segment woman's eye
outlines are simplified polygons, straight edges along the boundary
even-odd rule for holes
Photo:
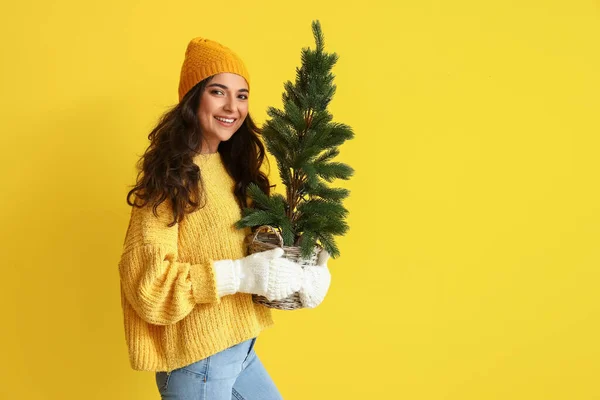
[[[215,90],[211,91],[212,94],[216,94],[218,93],[223,94],[223,92],[219,90]]]
[[[248,98],[248,96],[244,95],[242,95],[238,96],[244,100],[247,100]]]

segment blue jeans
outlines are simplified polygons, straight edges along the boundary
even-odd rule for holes
[[[282,400],[280,393],[259,359],[254,350],[256,337],[233,346],[220,352],[191,364],[169,372],[160,371],[155,373],[156,383],[163,400]]]

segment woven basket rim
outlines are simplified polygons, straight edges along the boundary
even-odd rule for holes
[[[285,249],[298,249],[302,246],[288,246],[283,244],[283,239],[281,235],[276,228],[270,225],[260,225],[256,230],[256,231],[247,236],[246,239],[248,245],[255,241],[273,248],[278,247]],[[257,239],[258,234],[265,230],[268,230],[276,236],[280,243],[279,247],[275,244]],[[321,251],[323,247],[320,243],[315,243],[314,247],[316,247]]]

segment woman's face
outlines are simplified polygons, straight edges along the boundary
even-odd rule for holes
[[[242,124],[248,113],[248,98],[249,94],[247,81],[241,76],[231,73],[221,73],[214,76],[206,86],[200,100],[198,115],[203,136],[202,153],[215,153],[220,142],[229,140]]]

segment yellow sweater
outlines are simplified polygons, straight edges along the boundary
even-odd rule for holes
[[[212,262],[223,259],[238,259],[247,255],[242,241],[250,229],[237,229],[232,225],[241,218],[241,211],[233,195],[234,181],[227,172],[219,153],[195,156],[194,162],[200,166],[205,192],[206,205],[193,213],[187,214],[182,222],[170,228],[166,226],[173,219],[169,201],[162,202],[157,211],[159,218],[154,217],[150,204],[143,208],[132,207],[129,225],[126,234],[119,266],[125,333],[131,367],[136,370],[169,371],[192,363],[253,337],[273,323],[270,309],[252,302],[252,296],[243,292],[218,298]]]

